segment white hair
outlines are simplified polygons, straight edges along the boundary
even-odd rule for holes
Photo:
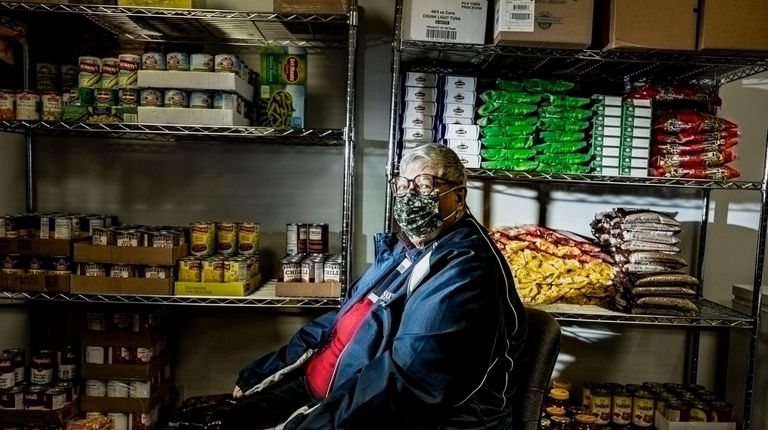
[[[436,172],[439,177],[457,182],[466,186],[467,177],[465,167],[456,153],[451,149],[444,145],[433,143],[428,143],[405,151],[400,162],[400,172],[410,166],[417,166],[421,168],[429,167]]]

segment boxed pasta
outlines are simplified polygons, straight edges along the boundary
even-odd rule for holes
[[[258,122],[260,126],[286,128],[304,128],[305,124],[306,91],[307,71],[307,57],[306,50],[302,48],[284,47],[266,47],[261,49],[260,58],[260,71],[261,79]]]

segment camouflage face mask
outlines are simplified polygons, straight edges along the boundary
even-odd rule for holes
[[[394,215],[398,224],[409,237],[424,237],[437,230],[444,220],[440,215],[439,210],[439,197],[455,189],[455,187],[450,190],[438,194],[437,189],[431,193],[426,195],[422,195],[415,192],[408,192],[405,196],[397,198],[394,205]]]

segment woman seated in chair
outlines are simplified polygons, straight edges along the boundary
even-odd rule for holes
[[[241,371],[233,394],[241,402],[224,417],[222,428],[242,430],[271,428],[320,430],[325,429],[396,430],[419,429],[508,429],[512,420],[513,369],[526,337],[525,313],[505,260],[466,206],[466,172],[458,156],[444,145],[426,144],[404,153],[399,175],[390,181],[395,200],[394,213],[401,233],[377,235],[375,240],[376,260],[366,273],[350,286],[344,306],[306,324],[278,351],[265,355]]]

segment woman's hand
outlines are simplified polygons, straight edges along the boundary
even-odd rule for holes
[[[237,399],[241,398],[244,394],[241,388],[237,386],[235,386],[232,394],[235,399]]]

